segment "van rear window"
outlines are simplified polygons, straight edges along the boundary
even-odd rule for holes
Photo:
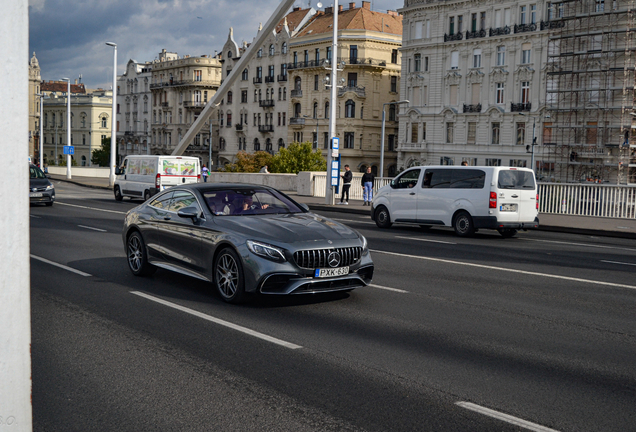
[[[498,181],[498,188],[503,189],[535,189],[535,181],[532,172],[513,170],[503,170],[499,172]]]

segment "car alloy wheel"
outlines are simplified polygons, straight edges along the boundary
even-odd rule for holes
[[[239,303],[243,301],[245,296],[243,272],[240,259],[234,250],[226,248],[217,256],[215,264],[215,283],[218,291],[224,301],[231,303]]]
[[[129,267],[133,274],[137,276],[144,276],[152,274],[157,268],[148,263],[147,258],[145,245],[140,233],[134,232],[129,237],[127,243],[127,255]]]

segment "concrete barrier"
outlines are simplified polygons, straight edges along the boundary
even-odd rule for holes
[[[107,167],[89,167],[71,166],[71,172],[72,176],[88,177],[103,178],[109,178],[110,174],[110,169]],[[50,174],[61,175],[66,175],[66,166],[48,166],[48,171]]]

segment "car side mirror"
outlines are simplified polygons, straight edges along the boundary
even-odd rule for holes
[[[304,211],[309,212],[310,210],[307,204],[303,203],[298,203],[299,207],[304,210]]]
[[[182,218],[188,218],[195,222],[198,220],[199,212],[197,211],[199,210],[194,207],[189,207],[178,210],[177,215]]]
[[[122,169],[118,167],[116,167],[115,170],[115,174],[117,175],[121,175],[122,173]]]

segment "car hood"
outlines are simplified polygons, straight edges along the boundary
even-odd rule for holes
[[[239,233],[247,238],[258,239],[279,243],[312,243],[331,240],[336,242],[345,239],[355,239],[359,238],[356,232],[344,225],[326,218],[310,213],[298,213],[294,214],[217,217],[213,222],[224,230],[229,230]]]
[[[45,178],[46,179],[30,179],[30,188],[39,187],[43,187],[47,186],[51,184],[49,180]]]

